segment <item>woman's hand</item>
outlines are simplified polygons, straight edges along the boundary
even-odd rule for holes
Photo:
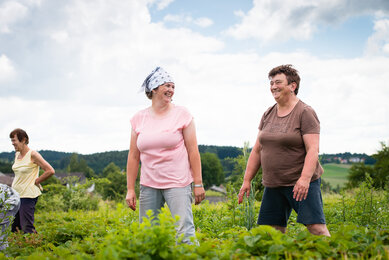
[[[296,183],[293,190],[293,198],[297,201],[301,201],[306,199],[307,197],[308,192],[310,184],[310,178],[308,178],[301,176]]]
[[[251,186],[250,182],[246,181],[244,181],[238,195],[238,204],[242,203],[244,195],[246,194],[247,199],[248,198],[250,193],[251,187]]]
[[[296,183],[293,190],[293,198],[297,201],[301,201],[306,199],[308,194],[308,190],[310,185],[311,179],[315,171],[318,162],[319,144],[319,134],[303,134],[303,139],[306,151],[306,154],[302,171],[301,176]]]
[[[205,198],[205,191],[203,187],[194,187],[195,204],[196,205],[200,204]]]
[[[42,186],[38,181],[38,179],[35,180],[35,185],[39,188],[41,192],[43,191],[43,187]]]
[[[134,190],[128,190],[127,193],[126,198],[126,202],[129,207],[134,211],[136,210],[136,195]]]

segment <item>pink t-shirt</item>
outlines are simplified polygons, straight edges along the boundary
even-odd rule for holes
[[[162,118],[156,117],[151,114],[149,108],[142,110],[135,114],[131,120],[132,129],[137,133],[137,146],[140,152],[141,169],[140,184],[154,188],[163,189],[177,187],[184,187],[193,182],[191,170],[187,151],[184,143],[183,130],[191,123],[193,116],[189,113],[187,109],[181,106],[174,106],[170,112]]]

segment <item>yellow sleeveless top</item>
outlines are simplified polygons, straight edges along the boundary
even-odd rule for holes
[[[18,159],[20,152],[16,152],[15,157],[15,161],[12,167],[15,174],[15,177],[13,181],[12,186],[19,194],[21,198],[35,198],[42,194],[40,190],[35,184],[35,180],[39,177],[39,166],[31,161],[31,154],[32,150],[30,149],[22,159]]]

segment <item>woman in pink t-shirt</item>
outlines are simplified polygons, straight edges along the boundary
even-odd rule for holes
[[[177,224],[177,235],[184,235],[183,242],[191,243],[190,237],[195,237],[195,231],[191,206],[192,198],[192,182],[194,187],[195,204],[199,204],[205,197],[205,193],[202,182],[200,157],[197,144],[196,133],[192,115],[185,108],[171,103],[175,87],[172,79],[162,68],[158,67],[146,78],[142,86],[147,96],[152,102],[151,106],[135,114],[131,120],[132,132],[127,164],[127,190],[126,201],[131,210],[136,210],[136,202],[135,185],[140,161],[141,162],[140,191],[139,199],[140,203],[140,222],[145,217],[148,210],[152,210],[155,218],[166,202],[173,216],[179,215],[180,219]]]

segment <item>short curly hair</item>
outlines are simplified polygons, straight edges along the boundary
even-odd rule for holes
[[[27,134],[23,129],[17,128],[13,130],[10,134],[10,138],[13,138],[15,136],[18,138],[19,142],[23,142],[21,141],[25,140],[25,144],[28,144],[29,142],[29,138]]]
[[[297,95],[299,88],[300,81],[300,77],[297,70],[293,68],[293,65],[289,64],[285,64],[287,65],[281,65],[274,68],[269,72],[268,77],[269,79],[273,77],[278,74],[284,74],[286,77],[288,81],[288,84],[295,82],[297,86],[294,92]]]

